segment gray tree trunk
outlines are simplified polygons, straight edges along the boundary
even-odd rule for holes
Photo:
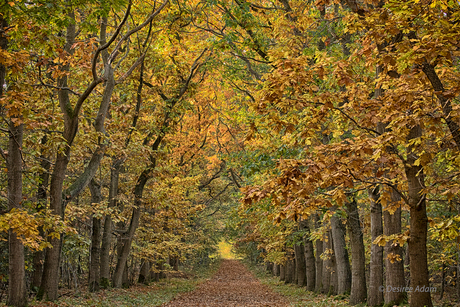
[[[110,254],[112,239],[112,234],[113,224],[112,219],[110,215],[106,215],[104,221],[104,227],[102,237],[100,260],[100,288],[108,288],[110,284]],[[119,176],[122,165],[122,160],[117,159],[112,162],[110,179],[109,190],[109,199],[108,208],[117,208],[117,199],[118,192]]]
[[[23,169],[22,154],[23,132],[23,126],[22,122],[18,125],[14,123],[13,118],[17,120],[22,121],[21,117],[11,117],[9,124],[9,135],[7,164],[7,178],[8,182],[7,186],[8,206],[8,210],[17,209],[22,209],[22,173]],[[9,260],[8,305],[21,307],[27,305],[27,300],[25,276],[25,263],[24,248],[23,244],[16,234],[13,228],[8,230]],[[8,48],[8,40],[5,34],[8,23],[6,19],[7,15],[0,14],[0,49],[5,50]],[[6,67],[0,63],[0,98],[3,98],[3,91],[6,80]],[[20,114],[22,110],[10,110],[16,111]]]
[[[408,150],[407,159],[404,164],[405,172],[408,183],[408,198],[410,210],[410,232],[409,247],[410,267],[411,287],[415,289],[423,287],[429,287],[429,276],[427,256],[427,233],[428,221],[426,209],[426,198],[423,192],[424,188],[424,177],[423,170],[421,165],[414,165],[418,157],[411,147]],[[423,306],[432,307],[431,293],[428,291],[413,291],[411,294],[411,306]],[[421,137],[422,131],[420,126],[416,126],[411,129],[408,138],[409,140]]]
[[[321,256],[323,252],[323,244],[324,244],[322,240],[318,239],[315,243],[316,252],[315,257],[315,292],[319,293],[320,292],[322,291],[323,285],[322,286],[323,280],[322,281],[323,276],[323,261],[321,258]],[[314,216],[315,222],[315,227],[318,228],[320,227],[319,222],[319,218],[317,214]]]
[[[341,294],[345,293],[350,292],[351,286],[351,273],[349,260],[348,253],[346,246],[345,237],[345,231],[344,226],[340,218],[335,214],[331,218],[331,227],[333,239],[334,254],[336,259],[337,269],[338,288],[336,290],[337,294]]]
[[[90,254],[89,277],[88,286],[90,292],[94,292],[100,290],[100,267],[101,233],[101,226],[102,222],[100,218],[94,217],[92,219],[92,226],[91,245]],[[102,200],[101,186],[94,179],[90,182],[89,186],[91,194],[91,202],[94,204],[100,203]]]
[[[284,280],[286,284],[290,283],[294,283],[295,273],[295,261],[293,253],[291,251],[287,253],[286,269],[285,274],[285,280]]]
[[[7,169],[8,185],[7,189],[8,199],[8,208],[10,211],[14,209],[22,209],[22,173],[23,169],[22,154],[23,132],[23,124],[17,125],[12,121],[10,121],[9,128],[9,141],[7,163]],[[8,295],[8,306],[26,306],[27,302],[25,273],[25,257],[24,246],[22,242],[17,236],[15,229],[10,228],[8,232],[9,242],[9,272]],[[21,118],[16,119],[21,120]]]
[[[366,274],[366,261],[362,230],[357,203],[353,198],[353,201],[346,204],[347,212],[348,215],[347,222],[349,228],[352,257],[352,284],[349,304],[353,305],[366,302],[367,297]]]
[[[383,286],[383,247],[372,243],[379,236],[383,234],[382,213],[382,207],[379,198],[378,186],[369,190],[371,205],[371,248],[370,271],[369,291],[368,302],[368,306],[380,306],[383,302],[383,292],[381,287]]]
[[[295,257],[296,267],[296,281],[297,285],[301,286],[306,286],[307,282],[306,275],[306,269],[305,248],[304,241],[305,243],[305,237],[304,239],[303,237],[302,242],[300,242],[294,246]],[[306,229],[307,225],[307,221],[305,220],[298,223],[299,230],[303,230]]]
[[[143,259],[142,262],[139,274],[138,282],[141,283],[148,284],[150,281],[150,262],[147,260]]]
[[[315,259],[313,243],[309,238],[310,233],[307,220],[305,222],[304,227],[307,231],[307,235],[304,238],[304,248],[306,269],[306,291],[314,291],[316,282],[316,259]]]
[[[285,281],[286,275],[286,263],[282,264],[280,264],[280,275],[279,277],[280,281]]]
[[[280,274],[280,265],[276,263],[274,263],[273,268],[273,275],[275,276],[279,276]]]
[[[40,164],[43,170],[39,175],[39,183],[37,189],[37,211],[41,211],[46,207],[47,199],[47,193],[49,182],[49,172],[51,165],[51,163],[48,156],[46,156],[42,153],[40,157]],[[40,286],[42,277],[43,269],[43,263],[45,255],[45,251],[35,251],[33,255],[33,270],[31,284],[31,289],[36,292]],[[45,233],[43,227],[39,227],[39,233],[42,238],[45,238]],[[46,135],[41,138],[41,144],[45,145],[47,141],[47,137]]]
[[[405,287],[405,283],[403,251],[403,247],[397,244],[393,244],[393,242],[389,242],[384,246],[385,258],[385,272],[386,286],[399,287]],[[384,235],[401,234],[401,209],[400,207],[392,214],[386,210],[383,214],[384,218]],[[398,305],[404,302],[407,297],[407,293],[400,291],[384,291],[384,300],[386,305]],[[396,192],[392,191],[391,196],[393,203],[400,200],[399,196]],[[401,261],[395,261],[392,263],[388,258],[389,255],[397,256],[401,257]]]
[[[331,282],[331,278],[333,267],[333,262],[332,257],[334,256],[330,254],[331,249],[332,251],[331,237],[329,231],[328,231],[325,236],[323,243],[323,254],[328,257],[326,258],[321,262],[323,262],[322,275],[322,293],[329,293],[331,288],[333,286]]]

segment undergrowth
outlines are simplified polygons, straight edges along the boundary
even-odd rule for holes
[[[181,293],[193,291],[197,285],[203,282],[215,273],[219,266],[221,261],[220,259],[216,259],[208,267],[193,268],[193,274],[189,279],[181,278],[171,278],[163,279],[157,282],[152,282],[148,285],[139,284],[126,289],[112,289],[104,290],[94,293],[84,292],[86,293],[76,293],[70,296],[62,297],[55,303],[31,301],[29,306],[39,307],[50,306],[55,306],[100,307],[145,307],[150,307],[159,306],[171,300]]]
[[[278,277],[275,277],[265,271],[264,267],[250,264],[246,262],[247,267],[251,270],[262,283],[270,287],[273,291],[282,295],[290,302],[290,306],[295,307],[339,307],[348,306],[348,300],[343,296],[328,296],[311,292],[307,292],[304,287],[298,287],[297,285],[289,284],[285,284],[284,281],[280,281]]]
[[[251,264],[247,261],[243,261],[246,265],[256,276],[262,283],[267,285],[274,291],[281,294],[289,300],[292,307],[336,307],[349,306],[347,296],[342,295],[332,296],[328,296],[324,294],[320,294],[306,291],[304,287],[299,287],[296,285],[290,284],[286,284],[277,277],[272,276],[269,272],[267,272],[263,266]],[[460,306],[450,302],[437,299],[434,299],[434,307],[443,307]],[[404,303],[398,306],[407,307],[410,305]],[[358,306],[368,306],[367,304],[355,305]]]

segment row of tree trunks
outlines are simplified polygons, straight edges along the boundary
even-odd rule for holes
[[[294,246],[294,256],[290,250],[286,254],[287,260],[281,264],[266,264],[272,273],[286,283],[296,283],[300,286],[305,286],[308,291],[320,292],[332,295],[350,293],[350,304],[354,305],[368,301],[369,306],[378,306],[384,304],[398,304],[404,301],[408,295],[404,292],[382,291],[384,284],[384,272],[387,285],[394,287],[401,287],[405,285],[402,247],[392,242],[387,243],[385,248],[375,244],[371,245],[370,285],[369,294],[367,293],[365,249],[363,239],[362,226],[357,203],[354,199],[345,205],[347,218],[346,222],[349,235],[352,258],[351,268],[345,240],[344,222],[337,211],[331,218],[331,228],[325,234],[322,240],[316,240],[315,244],[309,240],[309,235],[305,235],[302,241]],[[381,235],[399,234],[401,230],[401,210],[398,204],[399,196],[396,192],[390,191],[391,199],[389,206],[395,207],[382,213],[382,207],[379,201],[380,192],[377,188],[369,190],[371,210],[371,230],[372,242]],[[307,221],[301,221],[298,228],[309,234],[309,225]],[[314,216],[315,227],[319,227],[319,216]],[[394,261],[395,257],[402,260]]]

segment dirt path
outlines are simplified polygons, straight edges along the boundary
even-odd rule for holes
[[[228,307],[233,306],[263,306],[284,307],[288,306],[287,301],[281,296],[273,292],[266,286],[261,284],[239,261],[233,260],[224,260],[218,272],[208,281],[200,285],[195,291],[183,294],[172,301],[161,306],[166,307],[171,307],[184,306],[188,307],[203,306],[224,306]]]

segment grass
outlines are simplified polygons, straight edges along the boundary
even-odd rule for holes
[[[348,303],[348,297],[343,295],[329,296],[306,291],[305,288],[290,284],[286,284],[277,277],[272,276],[271,274],[265,271],[265,268],[259,265],[253,265],[245,261],[246,266],[251,270],[262,283],[267,285],[275,292],[279,293],[288,299],[293,307],[335,307],[350,306]],[[432,297],[434,307],[448,307],[457,306],[453,300],[447,300],[441,301],[436,297]],[[403,303],[398,306],[404,307],[408,307],[409,303]],[[363,306],[367,306],[367,304],[355,305],[358,307]]]
[[[329,296],[322,294],[307,292],[304,287],[299,287],[292,284],[286,284],[277,277],[275,277],[270,274],[262,267],[253,265],[246,263],[248,267],[262,283],[270,287],[273,291],[281,294],[290,302],[290,306],[297,307],[338,307],[349,306],[347,298],[342,295],[340,296]]]
[[[157,282],[153,282],[148,285],[139,284],[126,289],[113,289],[103,290],[96,293],[89,293],[87,292],[78,294],[76,293],[70,296],[62,297],[55,303],[47,302],[40,302],[34,301],[30,302],[29,306],[39,307],[50,306],[55,306],[64,307],[68,306],[87,307],[110,307],[114,306],[119,307],[150,307],[159,306],[171,300],[181,293],[193,291],[197,285],[201,283],[214,274],[220,264],[220,259],[216,259],[208,268],[198,268],[193,271],[194,275],[191,279],[177,278],[164,279]]]

